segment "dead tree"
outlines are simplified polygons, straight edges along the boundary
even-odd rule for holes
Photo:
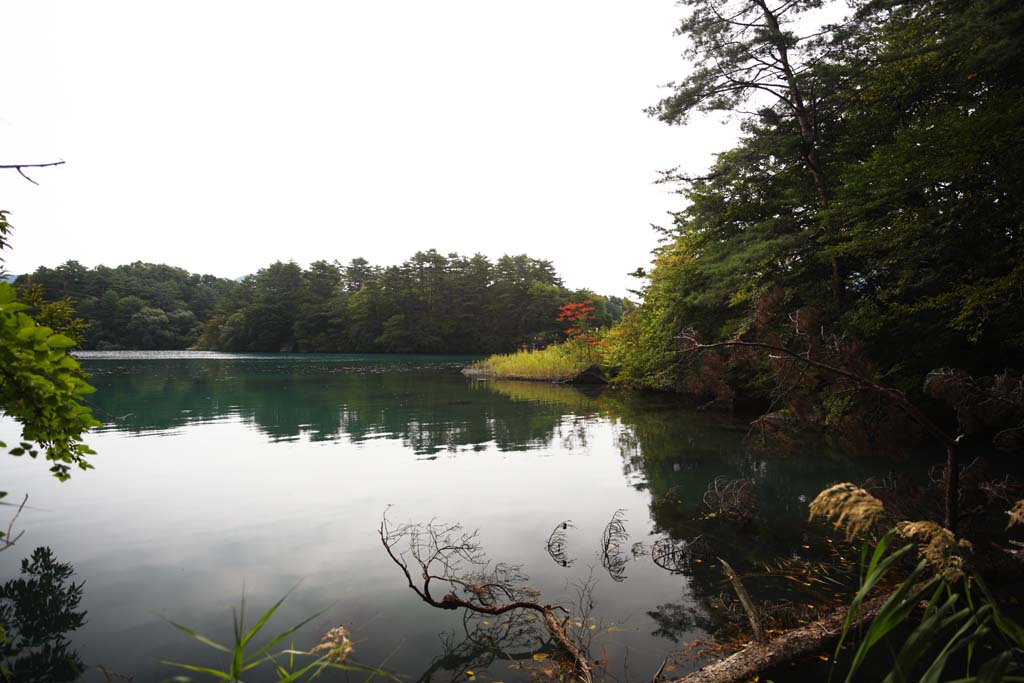
[[[582,683],[593,683],[593,669],[585,651],[572,640],[566,630],[569,612],[565,608],[538,602],[539,593],[527,585],[528,578],[519,566],[490,562],[481,548],[477,532],[467,532],[459,524],[445,524],[434,521],[424,524],[392,524],[384,513],[379,530],[381,542],[392,561],[402,570],[410,589],[426,603],[437,608],[451,610],[464,609],[482,615],[500,616],[519,610],[529,611],[540,615],[555,647],[567,661],[575,681]],[[568,616],[560,620],[556,614],[560,610]],[[444,591],[443,597],[438,598],[434,591]]]

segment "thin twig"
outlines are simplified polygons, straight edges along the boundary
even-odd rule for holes
[[[25,168],[40,168],[58,166],[67,163],[63,160],[59,160],[61,161],[36,164],[22,164],[0,165],[0,169],[12,169],[17,170],[20,175],[27,180],[35,185],[39,185],[40,184],[28,176],[23,170]]]
[[[12,539],[11,536],[16,521],[27,503],[28,498],[28,494],[25,494],[25,497],[12,518],[10,522],[5,535],[0,541],[4,547],[0,547],[0,551],[4,550],[14,545],[21,537],[25,533],[23,529],[17,536]]]

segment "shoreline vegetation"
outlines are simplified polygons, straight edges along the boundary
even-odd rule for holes
[[[462,372],[468,377],[482,379],[493,379],[566,383],[608,383],[600,367],[600,354],[584,344],[569,342],[564,342],[539,349],[526,349],[507,354],[495,354],[467,366]]]

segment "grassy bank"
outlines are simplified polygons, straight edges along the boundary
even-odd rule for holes
[[[551,381],[564,380],[574,376],[587,367],[600,361],[600,353],[595,347],[585,343],[565,342],[537,350],[524,350],[513,353],[493,355],[470,366],[472,370],[494,378]]]

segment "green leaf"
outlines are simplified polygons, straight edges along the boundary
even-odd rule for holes
[[[48,344],[51,348],[57,348],[59,349],[72,347],[76,346],[76,342],[65,335],[61,334],[51,334],[46,340]]]
[[[280,599],[260,617],[255,625],[241,638],[240,643],[243,647],[249,643],[255,635],[259,632],[269,619],[277,610],[281,605],[285,601],[292,591],[290,590]]]
[[[250,657],[244,661],[248,662],[255,658],[264,655],[274,647],[304,626],[323,614],[327,609],[319,611],[278,635],[266,644]]]
[[[173,627],[208,646],[221,652],[231,654],[232,650],[210,639],[183,625],[167,620]]]
[[[859,616],[862,605],[867,596],[895,563],[913,547],[909,545],[905,546],[883,560],[885,553],[895,536],[895,531],[890,531],[883,536],[877,544],[861,580],[861,586],[851,601],[838,642],[833,655],[833,661],[838,659],[840,651],[848,635],[853,622]],[[862,568],[867,555],[867,544],[863,545],[861,554]]]
[[[919,588],[911,593],[911,589],[927,568],[927,562],[922,560],[898,588],[884,603],[864,634],[851,662],[846,682],[850,683],[869,652],[879,641],[893,629],[904,621],[910,613],[939,580],[937,577],[928,580]],[[873,577],[876,583],[892,564],[890,560],[902,553],[905,548],[878,563],[875,573],[869,572],[866,578],[870,581]],[[844,637],[848,629],[844,626]]]
[[[199,673],[205,673],[213,676],[218,679],[237,683],[237,679],[232,678],[230,675],[212,668],[198,666],[162,660],[162,663],[171,666]]]
[[[999,683],[1010,680],[1005,674],[1009,673],[1013,662],[1013,652],[1008,649],[987,662],[980,669],[976,680],[979,683]]]

